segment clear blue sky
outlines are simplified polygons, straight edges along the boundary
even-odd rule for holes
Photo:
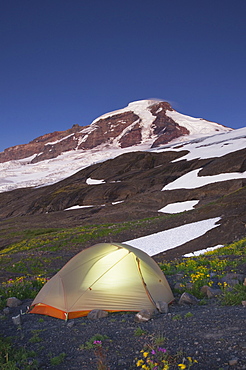
[[[246,127],[245,101],[246,97],[246,0],[148,0],[17,0],[0,0],[0,77],[0,151],[10,146],[26,143],[41,135],[58,130],[66,130],[74,124],[87,125],[100,115],[126,106],[130,101],[152,98],[167,100],[181,113],[214,121],[233,128]]]

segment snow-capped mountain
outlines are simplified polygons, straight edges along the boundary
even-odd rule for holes
[[[134,227],[117,237],[112,231],[112,237],[117,241],[124,241],[136,246],[152,254],[160,254],[160,261],[166,249],[172,258],[181,254],[232,242],[245,236],[246,212],[245,204],[246,192],[246,128],[183,142],[170,143],[159,147],[145,150],[114,151],[98,151],[95,164],[89,165],[60,181],[47,186],[17,189],[0,193],[0,219],[2,230],[13,227],[17,229],[30,228],[74,227],[84,224],[118,223],[144,219],[151,219],[144,227]],[[71,154],[63,155],[64,165],[70,168],[76,160]],[[61,162],[58,158],[49,162],[50,168],[46,179],[50,179],[56,160],[61,167]],[[26,178],[33,178],[32,168],[43,163],[39,162],[22,168],[29,168],[30,173],[25,172]],[[4,236],[0,242],[0,248],[7,244]],[[86,155],[78,157],[85,165]],[[16,171],[12,180],[16,182],[18,175]],[[106,161],[105,152],[110,157]],[[104,237],[98,241],[105,241]]]
[[[103,115],[94,120],[89,126],[74,125],[71,129],[47,134],[35,139],[29,143],[8,148],[0,153],[0,192],[11,190],[23,187],[41,186],[57,182],[94,163],[112,158],[127,152],[149,150],[170,144],[174,145],[178,142],[186,143],[194,139],[229,132],[233,130],[219,124],[202,119],[190,117],[177,112],[171,107],[169,103],[157,100],[142,100],[130,103],[127,107]]]
[[[49,134],[27,146],[33,152],[32,156],[26,158],[22,149],[19,153],[24,158],[1,163],[0,221],[2,230],[10,229],[71,228],[85,224],[93,225],[108,224],[112,233],[107,237],[119,242],[124,241],[149,253],[161,261],[164,255],[174,258],[184,254],[233,242],[245,236],[246,214],[246,128],[234,130],[204,120],[188,117],[176,112],[165,102],[142,101],[129,104],[126,108],[101,116],[88,127],[74,127],[66,132]],[[55,155],[51,159],[41,159],[41,146],[48,146]],[[120,235],[114,233],[112,224],[129,222],[126,232],[124,227]],[[129,106],[133,123],[127,126],[122,116],[129,113]],[[3,237],[0,241],[0,249],[14,241],[10,237],[9,242]],[[131,227],[131,223],[139,220],[146,220],[143,226]],[[162,111],[164,121],[153,119],[153,113],[158,114]],[[160,130],[160,122],[166,122],[170,119],[174,120],[166,124],[165,129]],[[68,138],[73,138],[74,148],[68,148]],[[104,235],[98,235],[98,242],[105,241]],[[75,141],[83,130],[83,140]],[[18,153],[18,147],[14,147],[13,151]]]

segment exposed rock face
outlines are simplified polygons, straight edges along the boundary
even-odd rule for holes
[[[73,139],[74,135],[84,127],[74,124],[72,128],[65,131],[58,131],[41,136],[26,144],[19,145],[5,149],[4,152],[0,152],[0,163],[6,162],[8,161],[26,158],[33,156],[35,156],[32,162],[36,162],[45,159],[53,158],[65,151],[74,149],[76,147],[76,143]]]
[[[122,147],[131,146],[140,143],[141,137],[140,129],[137,123],[139,117],[135,114],[130,111],[120,114],[118,114],[112,117],[110,116],[106,118],[99,119],[93,126],[92,130],[88,134],[84,134],[83,138],[81,140],[81,144],[77,147],[80,149],[91,149],[99,145],[104,144],[112,144],[115,138],[119,137],[120,146]],[[137,131],[137,134],[131,134],[132,131]],[[84,131],[86,132],[88,130],[83,130]]]
[[[158,146],[162,144],[166,144],[179,136],[188,135],[189,131],[184,127],[182,127],[178,124],[171,118],[166,115],[166,110],[173,111],[173,110],[169,104],[165,102],[161,102],[161,103],[153,105],[150,110],[152,114],[157,117],[152,124],[153,128],[153,133],[158,137],[154,141],[152,145],[153,148]]]
[[[157,147],[160,145],[166,144],[175,139],[182,136],[188,135],[192,132],[186,127],[198,126],[193,121],[189,122],[189,119],[194,120],[190,117],[184,116],[173,110],[169,103],[161,101],[151,100],[145,100],[131,103],[127,107],[104,115],[95,120],[88,126],[73,125],[73,127],[65,131],[58,131],[40,136],[27,144],[19,145],[6,149],[0,153],[0,163],[31,157],[30,162],[35,163],[47,159],[55,158],[64,152],[81,149],[84,150],[100,147],[98,146],[113,146],[116,148],[124,148],[146,143],[151,147]],[[211,124],[204,120],[206,127],[206,133],[223,132],[230,130],[218,124]],[[174,112],[179,116],[185,117],[189,125],[181,124],[169,116],[167,112]]]

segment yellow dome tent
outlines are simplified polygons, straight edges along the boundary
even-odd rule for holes
[[[32,308],[31,313],[37,313],[52,316],[63,319],[74,318],[87,315],[91,310],[98,309],[105,310],[110,312],[119,311],[139,311],[143,309],[152,309],[156,308],[156,302],[163,301],[170,303],[174,298],[168,283],[162,271],[153,259],[146,253],[134,247],[128,245],[115,243],[100,243],[82,251],[75,256],[55,275],[44,285],[32,303]]]

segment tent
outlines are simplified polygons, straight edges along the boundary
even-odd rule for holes
[[[110,312],[121,311],[139,311],[143,309],[151,309],[156,308],[156,302],[163,301],[170,303],[174,298],[168,283],[162,271],[153,259],[146,253],[136,248],[124,244],[112,243],[100,243],[82,251],[76,255],[55,275],[44,285],[32,303],[32,308],[31,313],[43,314],[63,319],[74,318],[87,315],[91,310],[98,309],[105,310]]]

